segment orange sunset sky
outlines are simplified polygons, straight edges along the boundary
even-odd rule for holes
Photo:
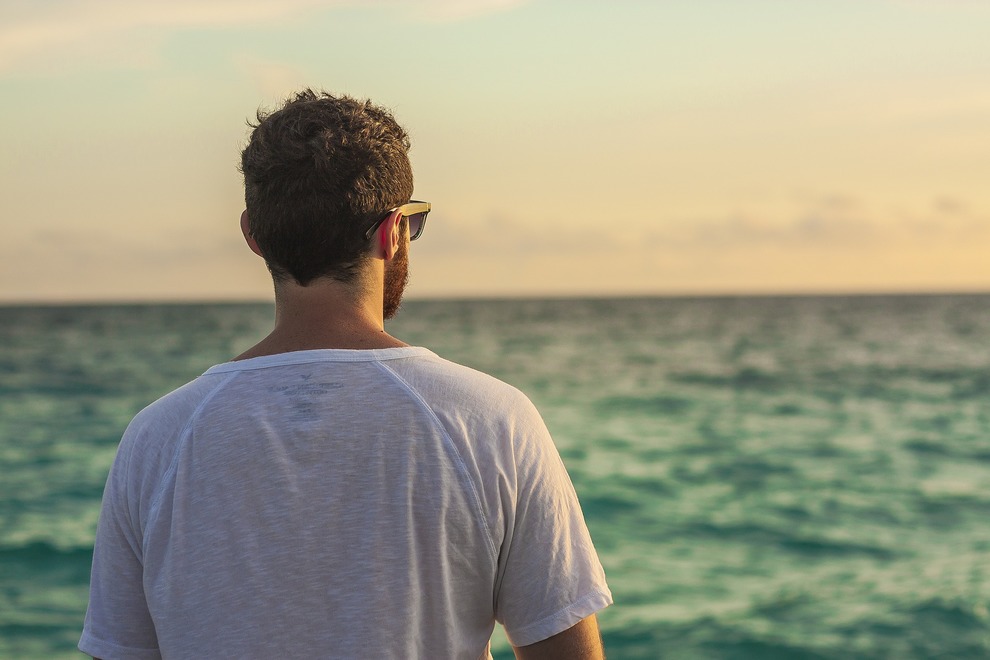
[[[391,108],[412,136],[417,198],[433,202],[428,233],[413,246],[410,297],[990,291],[990,3],[964,0],[510,1],[339,2],[310,0],[182,0],[165,2],[44,0],[0,4],[0,302],[270,299],[272,286],[263,265],[242,243],[237,224],[243,201],[236,165],[247,133],[245,118],[305,85],[372,99]]]

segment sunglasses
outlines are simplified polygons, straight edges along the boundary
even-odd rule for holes
[[[389,210],[365,232],[365,240],[370,240],[373,235],[385,220],[394,212],[399,211],[402,217],[408,219],[409,235],[409,240],[413,241],[419,238],[422,234],[425,228],[426,220],[427,216],[431,209],[431,204],[428,202],[417,201],[413,200],[401,206]]]

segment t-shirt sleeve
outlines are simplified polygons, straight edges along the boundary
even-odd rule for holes
[[[499,575],[495,593],[496,619],[503,624],[509,641],[516,646],[526,646],[560,633],[612,603],[603,568],[593,545],[575,490],[543,421],[527,399],[521,419],[517,421],[512,451],[515,471],[515,490],[509,496],[505,535],[499,554]]]
[[[82,635],[78,647],[84,653],[107,660],[118,658],[152,659],[160,657],[155,630],[145,597],[143,583],[142,548],[138,524],[129,501],[127,473],[129,452],[126,433],[105,486],[95,543],[90,588],[90,598]]]

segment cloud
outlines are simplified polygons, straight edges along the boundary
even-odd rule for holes
[[[132,39],[134,31],[200,28],[223,28],[247,25],[267,24],[317,10],[373,4],[380,6],[401,8],[408,17],[430,21],[449,21],[464,20],[513,8],[526,0],[417,0],[410,2],[377,0],[372,3],[349,0],[172,0],[168,2],[146,2],[134,0],[55,0],[48,2],[11,1],[0,4],[0,74],[36,57],[49,58],[106,47],[109,42]]]
[[[84,229],[60,227],[50,228],[35,229],[20,245],[3,247],[0,251],[3,260],[19,260],[25,263],[43,262],[48,254],[58,254],[58,261],[64,267],[72,269],[89,266],[95,263],[108,262],[144,268],[187,262],[240,252],[244,249],[237,237],[201,232],[180,240],[167,231],[132,233],[121,233],[108,228],[94,227]]]
[[[947,10],[968,8],[977,9],[985,9],[986,7],[984,0],[886,0],[889,4],[900,6],[923,9]]]
[[[509,255],[514,259],[538,259],[561,256],[588,257],[606,254],[638,257],[683,251],[727,254],[755,249],[788,252],[807,250],[845,252],[899,247],[922,248],[927,245],[967,247],[984,242],[990,247],[990,215],[973,210],[966,201],[947,196],[936,197],[925,208],[881,210],[849,196],[833,195],[793,203],[789,210],[769,212],[747,210],[728,213],[720,218],[668,218],[646,229],[631,227],[619,232],[604,226],[594,229],[492,210],[472,217],[455,214],[456,220],[435,212],[433,223],[438,229],[415,248],[431,257],[467,252],[480,258]]]
[[[173,231],[130,233],[96,227],[71,229],[48,227],[27,232],[17,240],[0,245],[0,303],[18,301],[96,300],[264,298],[270,286],[266,271],[237,236],[205,232],[184,233],[179,241]]]
[[[514,259],[541,258],[548,256],[590,256],[604,252],[625,252],[635,248],[635,243],[597,228],[590,230],[544,219],[534,219],[497,210],[491,210],[473,217],[460,215],[455,210],[450,217],[442,212],[433,212],[429,221],[439,229],[427,233],[431,239],[416,243],[416,249],[428,255],[444,255],[468,252],[477,257],[500,257],[510,256]]]
[[[299,68],[286,63],[276,62],[260,58],[250,54],[243,53],[234,56],[234,61],[236,65],[254,85],[255,89],[261,96],[273,99],[285,97],[290,93],[307,85],[309,78],[305,72]]]
[[[392,3],[405,7],[411,16],[429,21],[442,22],[452,22],[468,20],[493,13],[509,10],[526,3],[528,0],[422,0],[418,2]]]
[[[0,11],[0,71],[9,70],[17,63],[38,54],[50,54],[52,50],[67,51],[126,35],[130,32],[148,28],[182,28],[223,27],[274,20],[322,5],[331,4],[323,0],[285,0],[277,3],[264,0],[172,0],[168,2],[135,2],[128,0],[59,0],[54,2],[36,3],[29,12],[27,4],[12,5]]]
[[[879,211],[851,197],[830,195],[793,209],[786,215],[737,212],[720,219],[672,222],[654,231],[654,240],[662,244],[690,247],[704,246],[727,249],[760,247],[801,248],[871,248],[881,245],[919,245],[930,243],[961,245],[990,240],[990,215],[971,210],[968,204],[958,199],[946,196],[934,198],[928,208],[908,210],[898,209]]]

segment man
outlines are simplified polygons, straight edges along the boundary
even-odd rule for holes
[[[603,656],[595,613],[612,601],[568,476],[538,413],[526,397],[508,385],[404,343],[384,332],[383,320],[396,313],[407,278],[408,242],[422,236],[430,204],[414,201],[408,137],[388,111],[366,102],[304,90],[271,115],[261,113],[242,158],[247,204],[240,223],[248,246],[264,259],[275,281],[276,327],[264,340],[229,363],[219,365],[140,412],[127,428],[108,479],[95,545],[89,610],[79,648],[93,656],[107,658],[331,657],[350,658],[486,658],[494,623],[502,622],[519,658]]]

